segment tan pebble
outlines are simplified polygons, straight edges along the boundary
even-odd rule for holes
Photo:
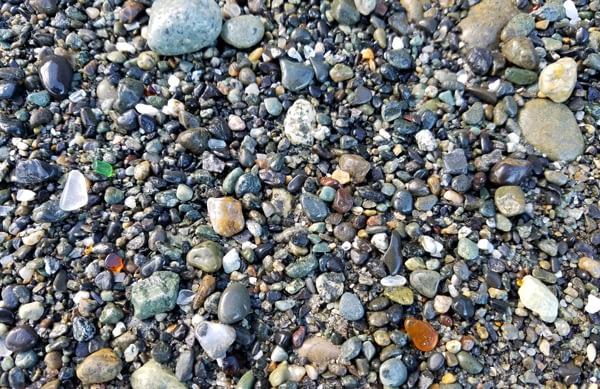
[[[569,57],[565,57],[560,59],[553,63],[548,65],[541,71],[538,82],[539,92],[539,97],[547,97],[554,101],[554,102],[561,103],[567,100],[571,95],[575,87],[577,79],[577,64],[575,60]]]
[[[298,355],[303,358],[307,358],[311,362],[322,364],[337,359],[340,354],[340,347],[333,344],[327,339],[319,337],[313,337],[306,340],[303,344],[297,351]]]
[[[93,353],[86,357],[77,367],[76,372],[77,376],[83,384],[101,383],[110,381],[118,375],[122,368],[122,362],[113,350],[108,348],[104,348]]]
[[[212,226],[216,233],[225,237],[230,237],[242,231],[245,225],[245,220],[242,211],[241,202],[231,197],[225,197],[223,198],[211,198],[207,200],[207,206],[209,218]]]
[[[593,278],[600,278],[600,261],[598,261],[588,257],[581,257],[579,260],[578,267],[583,270],[588,272]]]

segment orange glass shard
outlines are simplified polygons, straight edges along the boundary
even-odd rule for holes
[[[439,337],[437,331],[428,323],[424,321],[413,318],[407,318],[404,322],[404,326],[406,331],[416,348],[421,351],[426,352],[432,351],[436,347]]]
[[[105,261],[105,267],[112,272],[115,273],[121,272],[122,271],[124,266],[122,257],[114,253],[111,253],[106,256]]]

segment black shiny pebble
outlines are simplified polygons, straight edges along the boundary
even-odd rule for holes
[[[38,72],[44,88],[54,97],[59,98],[65,97],[68,93],[70,89],[73,76],[73,69],[68,60],[64,57],[52,54],[44,56]]]

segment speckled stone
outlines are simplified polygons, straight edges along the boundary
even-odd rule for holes
[[[399,357],[395,357],[387,360],[382,363],[379,369],[379,379],[382,384],[386,386],[394,387],[398,387],[406,382],[408,376],[408,372],[406,366]]]
[[[546,99],[534,99],[527,102],[519,112],[518,123],[522,130],[523,136],[532,146],[540,152],[547,155],[550,160],[557,161],[569,161],[573,160],[583,153],[584,147],[584,139],[572,111],[566,105],[555,103]]]
[[[77,366],[76,373],[81,382],[86,385],[91,384],[108,382],[115,378],[121,371],[123,364],[121,360],[113,350],[108,348],[103,348],[89,355]]]
[[[347,320],[360,320],[364,315],[364,308],[359,298],[355,294],[350,292],[345,292],[340,299],[339,306],[340,314]]]
[[[150,9],[150,17],[147,32],[147,43],[151,49],[162,55],[177,55],[194,52],[208,46],[214,44],[222,29],[222,12],[218,4],[213,0],[156,0]]]
[[[508,217],[515,216],[521,214],[525,211],[525,205],[526,205],[524,193],[519,186],[502,186],[497,189],[494,196],[494,200],[497,210],[505,216]]]
[[[289,109],[284,120],[284,134],[293,145],[300,145],[311,146],[314,142],[316,129],[315,125],[316,121],[316,112],[311,103],[303,99],[297,99]]]
[[[226,21],[222,26],[221,37],[227,44],[239,49],[246,49],[256,45],[261,41],[265,32],[264,25],[260,17],[253,15],[240,15]]]
[[[141,320],[151,317],[159,313],[167,312],[175,308],[179,287],[180,278],[177,274],[169,271],[159,271],[154,273],[148,278],[140,280],[133,284],[131,295],[131,302],[134,308],[135,317]]]
[[[370,163],[360,156],[352,154],[342,154],[339,159],[339,165],[340,169],[349,173],[352,179],[356,183],[362,183],[365,179],[371,167]]]

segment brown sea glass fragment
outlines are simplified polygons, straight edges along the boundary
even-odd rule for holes
[[[436,347],[438,340],[438,333],[430,324],[424,321],[413,318],[407,318],[404,322],[404,326],[406,331],[416,348],[421,351],[426,352],[432,351]]]

